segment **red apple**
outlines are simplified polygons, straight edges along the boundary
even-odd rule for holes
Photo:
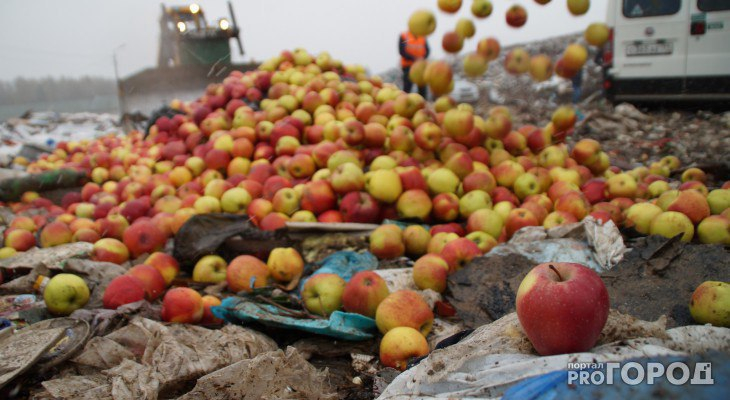
[[[474,258],[482,254],[476,243],[469,239],[465,238],[459,238],[447,243],[440,254],[447,263],[449,267],[449,273],[452,273],[460,269],[467,264]]]
[[[527,12],[522,6],[518,5],[512,5],[508,10],[505,17],[508,25],[514,28],[518,28],[522,26],[526,23],[527,19]]]
[[[607,320],[609,308],[608,293],[604,284],[596,272],[583,265],[574,263],[544,263],[533,268],[522,281],[517,292],[516,307],[519,320],[526,334],[538,353],[543,356],[588,351],[595,345]]]
[[[343,197],[340,203],[339,209],[343,216],[344,222],[374,223],[378,222],[378,217],[380,213],[380,208],[377,202],[372,196],[365,192],[350,192]]]
[[[375,318],[375,313],[380,302],[388,296],[390,292],[384,279],[374,271],[361,271],[354,275],[345,286],[342,296],[342,305],[344,310],[350,312],[357,313],[371,318]]]

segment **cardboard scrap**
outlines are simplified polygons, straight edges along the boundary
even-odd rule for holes
[[[88,376],[68,376],[43,382],[45,393],[38,394],[38,398],[54,398],[58,399],[75,398],[147,399],[154,400],[178,389],[183,383],[191,381],[224,367],[276,349],[275,342],[259,332],[234,325],[228,325],[219,330],[211,330],[198,326],[179,324],[167,325],[137,316],[129,325],[106,336],[90,340],[81,353],[72,361],[78,365],[93,366],[101,369],[100,374],[106,379],[101,379],[97,371]]]
[[[286,352],[278,350],[261,354],[254,358],[241,361],[202,377],[192,391],[178,398],[178,400],[191,400],[195,399],[214,400],[237,399],[337,399],[337,395],[327,382],[328,370],[320,371],[304,359],[300,353],[293,347],[287,347]]]
[[[0,360],[3,360],[0,370],[0,388],[27,370],[51,347],[64,335],[65,328],[60,327],[42,330],[24,329],[9,336],[0,343]]]

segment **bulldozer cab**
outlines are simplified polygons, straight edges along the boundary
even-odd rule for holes
[[[239,35],[240,34],[230,2],[228,2],[230,18],[221,18],[213,23],[206,20],[204,12],[198,4],[194,4],[179,6],[168,6],[162,5],[162,11],[160,19],[160,36],[158,64],[160,68],[184,66],[226,64],[231,63],[231,54],[229,42],[231,38],[236,39],[241,55],[243,50]]]
[[[169,6],[162,5],[162,12],[159,19],[160,33],[158,60],[155,67],[142,70],[124,78],[118,82],[121,112],[140,112],[148,115],[174,99],[192,100],[207,84],[220,82],[221,75],[228,74],[232,69],[243,71],[254,69],[258,66],[255,62],[232,62],[232,39],[236,40],[239,52],[243,55],[240,32],[230,1],[228,4],[229,16],[224,15],[208,20],[202,8],[196,4]]]

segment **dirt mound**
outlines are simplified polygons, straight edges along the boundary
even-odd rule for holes
[[[674,239],[667,239],[657,235],[638,239],[630,245],[632,249],[616,267],[601,275],[608,290],[611,306],[621,312],[648,321],[656,320],[665,314],[668,327],[690,325],[694,323],[689,313],[688,303],[692,293],[698,285],[707,280],[730,281],[730,270],[726,267],[730,252],[724,247],[717,245],[686,244]],[[492,322],[513,311],[517,288],[527,272],[534,267],[534,263],[521,256],[509,255],[476,258],[469,265],[450,276],[448,299],[458,311],[458,317],[462,318],[467,326],[475,327]]]

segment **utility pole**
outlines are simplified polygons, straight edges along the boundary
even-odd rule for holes
[[[127,111],[126,109],[125,98],[124,90],[119,76],[117,58],[117,51],[125,47],[126,44],[122,44],[113,49],[113,63],[118,95],[118,102],[120,110],[120,118],[122,118]]]

